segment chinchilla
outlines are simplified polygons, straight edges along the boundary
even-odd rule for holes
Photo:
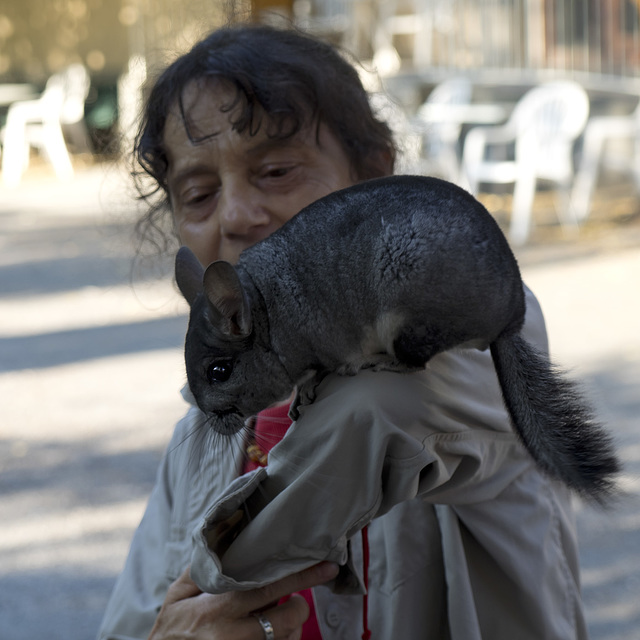
[[[188,382],[197,402],[215,430],[226,435],[239,431],[250,416],[290,395],[295,386],[310,389],[326,373],[353,374],[362,369],[410,371],[421,369],[436,354],[454,348],[490,348],[505,404],[517,434],[541,469],[579,493],[601,502],[612,493],[619,464],[609,438],[576,386],[520,335],[525,315],[524,289],[517,262],[507,241],[492,216],[476,199],[459,187],[439,179],[413,176],[397,176],[367,181],[329,195],[308,206],[269,237],[244,251],[235,266],[220,260],[203,269],[190,250],[183,246],[176,256],[176,280],[191,309],[185,347]]]

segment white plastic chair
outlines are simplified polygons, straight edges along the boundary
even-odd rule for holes
[[[586,125],[581,156],[573,186],[571,198],[571,208],[579,222],[586,220],[590,213],[592,199],[598,177],[599,170],[602,166],[622,172],[632,174],[637,188],[640,192],[640,103],[632,114],[625,116],[600,116],[591,118]],[[609,158],[605,156],[607,142],[615,140],[629,140],[632,144],[631,159],[627,155],[623,158]]]
[[[558,81],[541,85],[530,90],[520,99],[507,123],[503,126],[489,127],[476,127],[470,130],[466,138],[463,151],[463,169],[469,190],[476,195],[480,183],[514,184],[513,204],[509,235],[514,244],[526,243],[530,233],[532,208],[538,178],[559,183],[564,197],[558,208],[560,220],[564,224],[576,225],[577,221],[569,205],[569,192],[574,174],[573,161],[573,148],[575,141],[585,129],[589,111],[589,102],[587,94],[579,84],[569,81]],[[491,152],[500,148],[508,150],[511,146],[511,158],[495,158]]]
[[[435,105],[443,107],[468,105],[471,101],[472,87],[470,81],[464,78],[452,78],[437,85],[431,92],[424,103],[417,111],[416,118],[423,133],[420,166],[420,172],[424,174],[434,174],[456,183],[460,180],[460,158],[458,146],[462,125],[462,121],[436,122],[428,117],[429,109]]]
[[[51,163],[58,178],[67,179],[73,176],[73,169],[63,133],[63,126],[82,123],[84,116],[84,106],[90,86],[90,80],[86,68],[80,64],[73,64],[61,72],[50,77],[43,93],[38,99],[13,103],[8,109],[6,125],[3,132],[2,179],[6,185],[17,185],[29,163],[30,148],[34,147],[43,151]]]

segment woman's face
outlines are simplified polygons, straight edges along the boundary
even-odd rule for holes
[[[218,133],[199,143],[192,143],[187,134],[177,104],[167,118],[164,139],[169,164],[167,178],[170,200],[177,230],[181,243],[190,247],[204,266],[217,259],[235,262],[243,250],[268,236],[310,203],[334,191],[351,185],[355,182],[348,158],[334,135],[321,124],[318,137],[315,127],[303,130],[293,138],[286,140],[269,139],[263,125],[256,136],[234,131],[230,123],[235,114],[221,111],[222,107],[232,102],[234,94],[217,84],[191,83],[183,95],[184,109],[193,138]]]

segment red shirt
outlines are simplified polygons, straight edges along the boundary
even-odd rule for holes
[[[256,421],[253,439],[250,445],[255,445],[253,458],[247,457],[242,471],[246,473],[264,465],[265,459],[258,461],[257,458],[262,457],[260,454],[266,455],[282,438],[292,423],[288,415],[289,405],[287,404],[267,409],[259,413]],[[317,620],[311,589],[300,592],[308,603],[311,614],[303,626],[302,640],[322,640]],[[281,599],[280,603],[288,601],[290,595]]]

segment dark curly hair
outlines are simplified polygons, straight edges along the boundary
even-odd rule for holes
[[[239,105],[238,116],[230,123],[236,131],[253,135],[264,125],[269,136],[285,139],[293,136],[307,125],[324,123],[339,140],[358,179],[363,180],[388,174],[397,154],[389,126],[376,118],[371,109],[367,94],[355,69],[333,46],[292,29],[282,29],[261,25],[236,25],[216,30],[169,66],[158,78],[149,94],[134,149],[134,160],[140,169],[133,171],[140,197],[149,203],[150,208],[138,225],[140,236],[155,235],[167,244],[163,221],[169,209],[167,178],[168,162],[162,136],[170,109],[178,104],[182,110],[182,94],[189,82],[213,79],[235,88],[235,101],[229,105],[229,112]],[[202,140],[193,138],[183,111],[186,132],[194,142]],[[266,124],[260,120],[259,113],[266,114]]]

